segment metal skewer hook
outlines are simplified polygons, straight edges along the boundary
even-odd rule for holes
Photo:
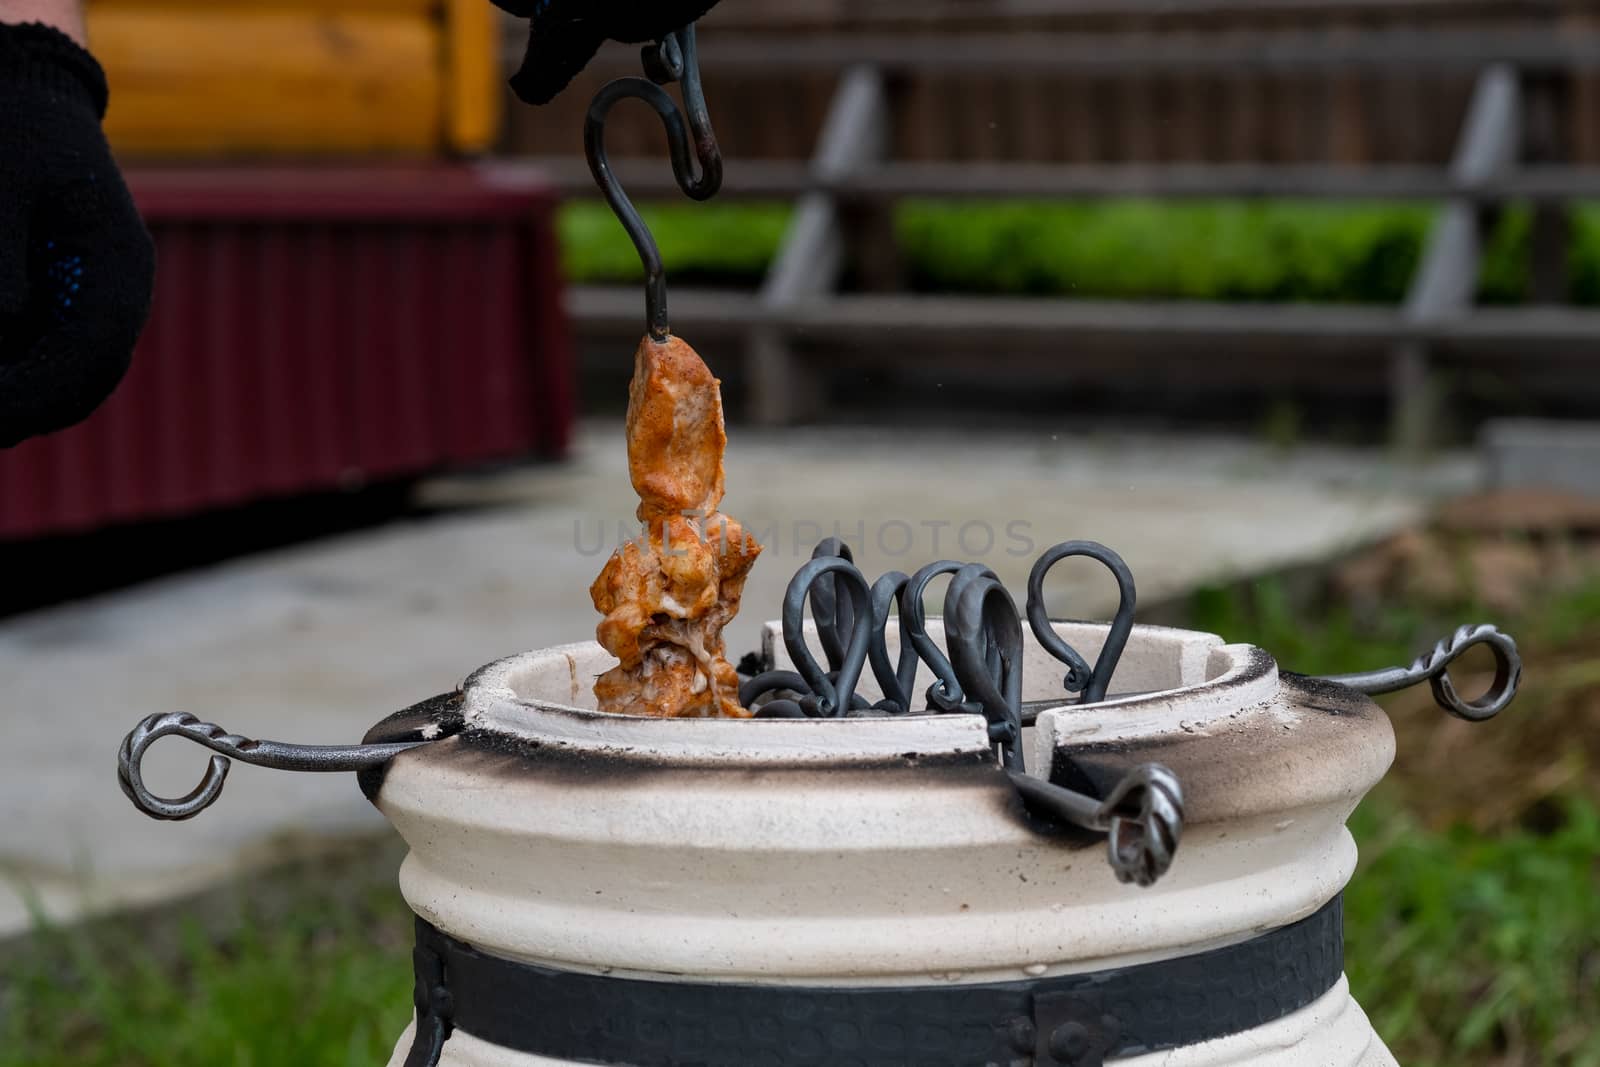
[[[1156,762],[1137,765],[1122,777],[1103,801],[1015,770],[1008,773],[1026,804],[1080,828],[1107,834],[1108,860],[1119,881],[1149,887],[1170,868],[1182,835],[1185,814],[1182,785],[1171,770]]]
[[[1511,703],[1521,682],[1522,663],[1513,639],[1490,624],[1479,624],[1461,626],[1407,666],[1353,674],[1324,676],[1323,680],[1338,683],[1371,695],[1390,693],[1427,681],[1439,707],[1457,717],[1474,723],[1493,717]],[[1495,675],[1486,693],[1472,701],[1462,697],[1449,676],[1449,666],[1470,648],[1482,644],[1493,654]]]
[[[668,139],[672,168],[679,188],[690,198],[701,202],[715,196],[722,186],[722,158],[708,114],[700,78],[693,23],[643,50],[643,64],[651,80],[635,77],[617,79],[602,87],[591,102],[585,125],[585,153],[594,179],[638,251],[646,274],[646,305],[649,336],[663,342],[670,334],[665,278],[660,252],[656,241],[610,167],[604,143],[605,122],[614,104],[631,97],[648,103],[662,119]],[[680,83],[684,100],[683,109],[659,86],[675,81]]]
[[[155,819],[174,821],[190,819],[217,801],[231,767],[230,758],[266,768],[307,772],[335,772],[358,771],[384,763],[400,753],[432,742],[426,740],[352,746],[305,746],[255,740],[231,734],[218,726],[200,721],[191,714],[180,712],[147,716],[123,741],[118,756],[118,778],[123,791],[140,810]],[[148,790],[142,779],[141,764],[147,750],[157,741],[175,734],[205,746],[215,752],[199,786],[177,800],[161,797]]]

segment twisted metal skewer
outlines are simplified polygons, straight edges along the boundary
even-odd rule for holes
[[[805,713],[799,706],[811,697],[840,715],[873,711],[885,714],[911,714],[911,692],[919,666],[925,664],[935,677],[926,694],[928,712],[984,713],[1002,750],[1015,746],[1034,706],[1021,701],[1021,615],[997,576],[986,566],[943,559],[926,565],[910,576],[891,571],[870,585],[854,564],[851,549],[836,537],[822,540],[788,586],[784,602],[783,640],[796,669],[765,671],[741,686],[741,701],[750,708],[764,697],[782,692],[792,696],[768,703],[758,713],[765,717],[786,717]],[[1131,571],[1119,555],[1097,542],[1071,541],[1049,548],[1034,565],[1029,580],[1028,622],[1042,648],[1068,666],[1064,685],[1079,705],[1102,701],[1131,632],[1136,598]],[[1084,556],[1102,562],[1116,578],[1121,596],[1117,612],[1094,667],[1055,631],[1044,607],[1042,587],[1050,567],[1070,556]],[[947,652],[928,634],[924,592],[933,579],[950,575],[943,604]],[[852,653],[863,630],[867,631],[866,656],[883,696],[875,705],[849,691],[859,679],[862,666]],[[825,672],[807,649],[803,629],[807,603],[828,665]],[[887,646],[889,607],[899,605],[900,645],[898,662],[891,662]],[[1033,703],[1062,706],[1063,700]]]
[[[1108,860],[1119,880],[1147,888],[1169,869],[1181,838],[1185,813],[1181,784],[1173,772],[1159,763],[1146,763],[1133,768],[1114,786],[1105,799],[1100,801],[1015,770],[1009,776],[1026,803],[1081,828],[1107,834]]]
[[[1464,720],[1478,722],[1492,718],[1513,701],[1521,680],[1522,662],[1513,639],[1490,624],[1468,624],[1460,627],[1406,667],[1394,667],[1370,672],[1325,676],[1321,679],[1343,685],[1371,695],[1389,693],[1428,681],[1435,700],[1442,709]],[[1484,696],[1469,701],[1460,696],[1449,676],[1448,667],[1472,646],[1486,645],[1494,656],[1495,676]]]
[[[1174,773],[1159,764],[1146,763],[1130,769],[1101,799],[1026,774],[1021,754],[1021,731],[1031,707],[1022,701],[1023,616],[996,575],[984,565],[939,561],[909,575],[892,571],[869,585],[842,542],[830,538],[793,577],[784,599],[783,638],[796,670],[766,672],[741,686],[740,700],[760,717],[827,718],[913,714],[911,693],[918,667],[925,662],[939,678],[929,690],[926,713],[960,712],[984,715],[1002,767],[1028,807],[1107,838],[1108,860],[1119,880],[1147,887],[1167,871],[1180,841],[1184,817],[1183,791]],[[158,819],[180,820],[195,816],[218,799],[233,759],[279,770],[334,772],[367,769],[432,741],[414,740],[353,746],[300,746],[243,738],[185,713],[148,716],[124,740],[119,753],[118,782],[137,808]],[[1057,545],[1042,554],[1030,574],[1027,619],[1041,646],[1070,668],[1063,684],[1085,704],[1102,700],[1131,632],[1135,593],[1131,574],[1122,558],[1104,546],[1082,541]],[[1428,681],[1440,706],[1464,719],[1481,722],[1509,704],[1521,679],[1521,662],[1513,640],[1490,625],[1462,626],[1408,666],[1324,678],[1373,695]],[[1042,583],[1053,564],[1073,556],[1092,557],[1112,570],[1121,594],[1118,611],[1093,667],[1056,633],[1043,608]],[[216,752],[199,786],[177,799],[156,796],[143,783],[140,763],[157,739],[183,736]],[[1496,662],[1495,679],[1482,698],[1463,700],[1448,675],[1449,665],[1476,643],[1489,646]],[[952,576],[943,601],[947,657],[927,634],[922,595],[929,581],[943,573]],[[898,601],[901,633],[900,661],[891,663],[886,641],[890,607]],[[809,603],[828,666],[818,663],[805,641],[805,611]],[[855,689],[868,663],[885,697],[871,706]]]
[[[1184,817],[1182,787],[1173,772],[1155,763],[1134,767],[1101,799],[1026,774],[1021,746],[1023,637],[1022,616],[997,574],[981,564],[938,561],[910,576],[890,571],[869,587],[844,542],[830,538],[820,543],[786,589],[782,625],[784,644],[797,669],[765,671],[741,686],[741,700],[761,718],[817,718],[908,713],[917,664],[928,663],[940,677],[929,690],[928,713],[961,712],[983,715],[1000,763],[1025,804],[1040,813],[1107,838],[1108,861],[1119,880],[1149,886],[1166,872],[1178,847]],[[1070,555],[1087,555],[1105,562],[1118,577],[1124,595],[1118,619],[1093,669],[1050,629],[1049,619],[1029,621],[1048,630],[1053,641],[1045,646],[1069,664],[1068,688],[1103,692],[1131,628],[1132,584],[1125,563],[1107,548],[1087,542],[1071,542],[1048,551],[1033,570],[1033,602],[1038,602],[1044,574],[1054,563]],[[940,574],[952,575],[943,600],[947,657],[927,633],[922,591]],[[866,658],[886,697],[870,707],[853,691]],[[891,663],[885,639],[890,604],[898,598],[902,633],[900,663]],[[807,602],[829,666],[825,671],[806,645],[804,627]]]
[[[358,771],[384,763],[398,754],[433,742],[424,740],[353,746],[305,746],[255,740],[232,734],[217,725],[202,722],[190,713],[179,712],[147,716],[125,737],[118,754],[118,779],[124,794],[144,813],[159,820],[178,821],[194,817],[219,799],[233,759],[271,769],[308,772],[335,772]],[[182,736],[215,752],[199,786],[177,800],[156,795],[145,786],[140,766],[147,751],[157,741],[168,736]]]
[[[605,123],[612,108],[623,99],[640,99],[649,105],[662,119],[668,141],[673,172],[680,189],[690,198],[701,202],[715,196],[722,186],[723,159],[709,117],[701,84],[693,23],[643,50],[643,63],[650,80],[634,77],[617,79],[601,87],[589,106],[584,132],[585,154],[594,179],[639,253],[646,277],[646,310],[649,335],[656,341],[665,341],[671,334],[663,264],[656,241],[610,167],[604,141]],[[683,109],[659,86],[679,81],[685,101]],[[697,161],[701,172],[694,174]]]

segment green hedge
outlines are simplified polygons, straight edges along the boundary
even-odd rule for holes
[[[1417,262],[1434,209],[1427,205],[1237,201],[1165,202],[1128,200],[1093,203],[1031,202],[906,202],[898,211],[897,228],[910,282],[922,291],[1076,296],[1081,298],[1390,303],[1400,301]],[[643,210],[662,247],[671,280],[695,284],[755,285],[781,242],[790,212],[785,204],[649,205]],[[560,221],[568,276],[578,282],[625,283],[640,276],[636,254],[605,205],[586,203],[567,206]],[[1492,304],[1522,301],[1528,286],[1530,212],[1506,211],[1489,238],[1480,284],[1480,299]],[[1600,305],[1600,205],[1575,209],[1569,269],[1573,302]]]
[[[1572,216],[1573,234],[1567,262],[1568,272],[1569,298],[1573,303],[1585,305],[1600,305],[1600,204],[1587,204],[1578,206]]]
[[[1521,302],[1529,289],[1531,211],[1520,208],[1505,213],[1486,247],[1484,268],[1480,281],[1479,299],[1487,303],[1507,304]],[[1573,304],[1600,305],[1600,204],[1583,204],[1576,207],[1570,215],[1572,231],[1567,260],[1568,298]]]
[[[1414,267],[1431,214],[1425,206],[1369,207],[1265,203],[1165,203],[1123,201],[1107,203],[1011,203],[995,205],[906,204],[897,222],[913,284],[922,290],[1071,295],[1084,297],[1391,302],[1399,298]]]
[[[785,204],[704,204],[642,205],[641,212],[657,240],[671,281],[705,284],[753,285],[759,282],[782,240],[791,211]],[[565,204],[559,222],[565,272],[571,281],[583,283],[628,283],[642,278],[639,256],[608,207],[602,203]]]

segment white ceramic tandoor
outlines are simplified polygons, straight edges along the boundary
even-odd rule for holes
[[[1368,698],[1341,686],[1283,674],[1264,650],[1189,631],[1136,626],[1111,688],[1142,695],[1043,712],[1026,742],[1029,773],[1105,787],[1135,763],[1159,761],[1181,780],[1187,817],[1172,868],[1148,889],[1119,882],[1108,865],[1104,840],[1041,831],[993,760],[984,721],[976,714],[827,720],[656,720],[595,713],[590,688],[612,660],[593,642],[528,653],[487,666],[467,683],[459,706],[467,731],[395,757],[368,792],[410,845],[400,885],[413,910],[441,933],[485,955],[554,972],[654,983],[726,984],[731,997],[752,989],[962,992],[1200,956],[1309,920],[1337,922],[1337,896],[1352,875],[1357,852],[1344,820],[1391,763],[1394,738],[1387,718]],[[1332,983],[1305,1006],[1242,1032],[1115,1060],[1126,1065],[1348,1067],[1394,1063],[1333,963]],[[457,1024],[438,1061],[450,1067],[511,1067],[595,1061],[511,1051]],[[1059,695],[1061,667],[1028,639],[1024,700]],[[1058,632],[1093,661],[1107,627],[1059,623]],[[1032,1065],[1033,1024],[1022,1020],[1014,1057],[984,1062]],[[406,1067],[416,1024],[400,1040],[390,1067]],[[769,662],[786,665],[775,627],[768,631]],[[1197,996],[1250,997],[1250,990],[1202,990]],[[1052,1063],[1092,1062],[1066,1047]]]

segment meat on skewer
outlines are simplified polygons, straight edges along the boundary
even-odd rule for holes
[[[674,336],[660,342],[646,336],[636,352],[626,423],[630,478],[641,500],[636,514],[644,528],[640,537],[618,548],[590,589],[595,607],[605,616],[597,628],[598,642],[621,661],[600,677],[594,687],[600,711],[661,717],[748,717],[751,713],[739,705],[737,671],[724,657],[723,629],[736,614],[746,577],[762,547],[734,520],[718,512],[724,489],[725,432],[719,382],[692,348]]]

